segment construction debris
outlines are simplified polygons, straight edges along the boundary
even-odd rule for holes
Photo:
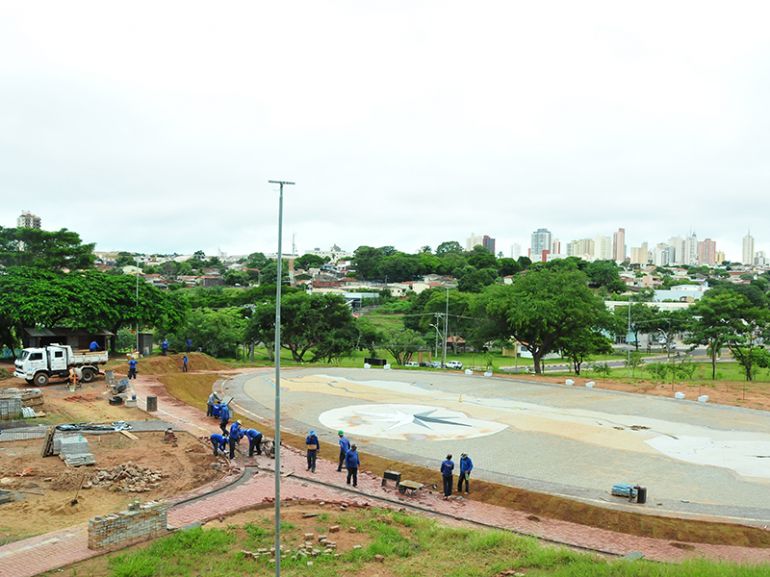
[[[115,492],[134,493],[147,492],[160,486],[165,474],[158,470],[142,467],[132,462],[128,462],[109,469],[101,469],[95,472],[83,488],[102,487]]]
[[[0,390],[0,399],[13,399],[17,398],[21,400],[23,407],[31,407],[42,406],[44,402],[43,391],[38,388],[23,389],[19,388],[5,388]]]

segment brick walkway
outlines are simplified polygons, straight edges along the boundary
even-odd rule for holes
[[[674,546],[670,541],[633,536],[551,519],[534,520],[526,513],[459,498],[445,501],[436,493],[426,491],[415,497],[403,497],[392,488],[383,488],[379,479],[364,471],[359,476],[359,490],[351,491],[345,487],[345,474],[336,472],[336,462],[319,459],[316,474],[307,473],[304,455],[296,450],[284,448],[282,452],[282,501],[319,501],[356,506],[416,507],[428,513],[447,515],[461,520],[507,528],[518,532],[569,545],[620,555],[640,551],[646,558],[663,561],[680,561],[688,558],[699,557],[748,563],[770,562],[770,550],[728,546],[691,544],[692,550]],[[250,458],[239,455],[236,460],[240,466],[257,466],[259,470],[255,475],[211,496],[189,501],[185,499],[209,492],[235,480],[230,477],[179,498],[180,503],[171,507],[168,514],[170,527],[180,527],[209,520],[241,510],[263,505],[272,506],[274,494],[273,460],[265,457]],[[88,550],[85,524],[16,542],[0,547],[0,577],[29,577],[95,556],[95,552]],[[157,395],[159,408],[156,415],[197,436],[206,436],[217,428],[215,421],[206,418],[201,412],[170,397],[159,383],[148,378],[139,378],[135,385],[141,405],[148,394]]]

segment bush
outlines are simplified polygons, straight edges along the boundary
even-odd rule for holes
[[[595,363],[592,368],[593,372],[604,377],[608,377],[611,373],[611,369],[608,364],[609,363],[603,362],[605,363]]]

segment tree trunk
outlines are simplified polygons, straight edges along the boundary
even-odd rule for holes
[[[712,380],[716,380],[716,374],[717,352],[717,348],[713,343],[712,346],[711,354],[712,368]]]
[[[533,356],[533,361],[535,373],[539,375],[542,374],[542,356],[540,352],[531,351]]]

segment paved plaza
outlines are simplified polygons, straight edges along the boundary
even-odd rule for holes
[[[475,460],[474,477],[535,490],[561,494],[604,505],[625,505],[623,500],[609,496],[614,483],[627,482],[648,487],[647,511],[728,517],[766,524],[770,519],[770,417],[765,412],[574,386],[543,384],[482,376],[416,371],[315,368],[283,370],[282,379],[282,417],[284,427],[301,435],[313,427],[323,442],[336,444],[336,431],[341,428],[365,452],[436,469],[446,454],[466,452]],[[258,416],[271,419],[274,399],[274,374],[263,370],[236,376],[225,385],[240,407]]]

